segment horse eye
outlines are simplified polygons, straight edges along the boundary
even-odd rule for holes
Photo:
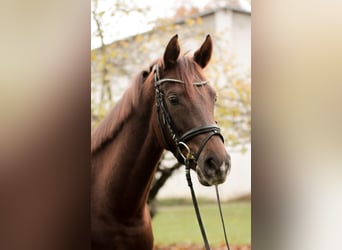
[[[169,102],[173,105],[177,105],[179,102],[178,98],[174,95],[168,97]]]
[[[144,78],[146,78],[149,74],[149,72],[145,70],[142,72],[143,79]]]

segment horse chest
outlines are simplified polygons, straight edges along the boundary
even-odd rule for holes
[[[110,221],[98,221],[93,224],[92,228],[96,230],[96,232],[93,232],[92,245],[92,249],[97,250],[109,250],[113,249],[118,250],[134,250],[138,249],[143,250],[149,250],[153,249],[153,237],[150,218],[148,214],[144,213],[141,218],[134,218],[134,223],[130,222],[130,219],[124,220],[120,219],[113,219]]]

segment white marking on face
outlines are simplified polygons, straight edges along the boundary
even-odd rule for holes
[[[222,173],[227,172],[226,175],[228,176],[230,173],[230,168],[228,164],[225,163],[227,162],[223,162],[221,166],[220,165],[220,170]]]
[[[223,172],[225,172],[227,168],[227,167],[224,161],[220,167],[220,171]]]

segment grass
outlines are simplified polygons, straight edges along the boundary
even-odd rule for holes
[[[158,212],[152,220],[154,239],[155,243],[160,244],[185,243],[192,243],[199,244],[203,243],[201,234],[192,204],[187,203],[183,203],[180,205],[164,205],[171,203],[167,202],[158,206]],[[250,201],[236,201],[222,204],[223,213],[225,222],[229,244],[250,244],[251,240],[251,205]],[[209,243],[213,245],[223,244],[224,240],[223,231],[221,224],[217,203],[199,202],[200,211],[205,228]]]

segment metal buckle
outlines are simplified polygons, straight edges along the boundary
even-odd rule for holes
[[[183,158],[184,162],[192,160],[195,160],[195,158],[187,144],[183,142],[179,142],[177,148],[178,151],[182,158]],[[180,146],[184,147],[185,151],[186,149],[186,154],[184,155],[182,151],[182,148]]]

